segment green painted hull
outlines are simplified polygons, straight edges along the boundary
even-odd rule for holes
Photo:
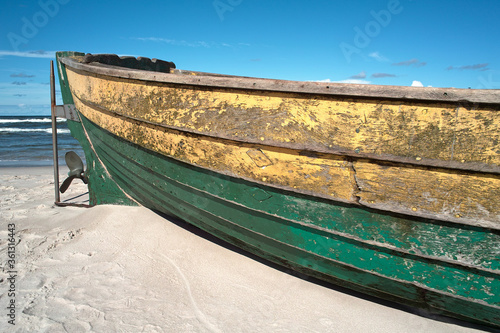
[[[67,121],[72,133],[81,143],[86,153],[91,198],[92,204],[133,204],[137,202],[151,209],[178,217],[228,242],[268,260],[329,282],[384,299],[489,326],[500,327],[500,262],[497,256],[500,240],[499,232],[488,229],[389,213],[288,191],[215,172],[161,155],[118,137],[80,115],[82,123]],[[64,103],[72,104],[71,95],[61,81]]]

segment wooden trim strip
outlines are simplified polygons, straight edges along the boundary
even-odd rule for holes
[[[390,86],[332,83],[292,81],[232,76],[215,76],[210,74],[202,75],[189,75],[146,71],[130,69],[96,63],[83,64],[72,58],[67,57],[59,59],[62,63],[72,68],[92,73],[124,78],[166,83],[225,88],[285,92],[292,93],[358,97],[399,100],[446,102],[465,105],[472,104],[500,104],[500,90],[481,90],[469,89]]]

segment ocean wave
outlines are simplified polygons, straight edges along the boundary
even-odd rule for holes
[[[16,128],[0,128],[0,133],[2,132],[13,133],[32,132],[43,132],[47,133],[52,134],[52,128],[36,129]],[[67,129],[57,129],[57,133],[60,134],[69,134],[71,130]]]
[[[19,123],[49,123],[51,122],[51,118],[43,118],[35,119],[37,118],[33,118],[29,119],[0,119],[0,124]],[[67,120],[65,119],[58,118],[57,121],[58,122],[64,122]]]

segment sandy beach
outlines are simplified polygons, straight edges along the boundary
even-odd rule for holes
[[[440,319],[436,320],[365,298],[277,268],[223,244],[179,221],[172,221],[142,207],[102,206],[87,208],[55,206],[52,167],[36,168],[0,168],[0,256],[3,268],[0,274],[0,331],[5,332],[472,332],[480,330]],[[76,203],[87,203],[86,185],[77,179],[62,199]],[[61,182],[66,171],[61,169]],[[10,242],[13,235],[15,246]]]

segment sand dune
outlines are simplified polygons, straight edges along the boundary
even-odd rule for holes
[[[9,253],[9,225],[15,225],[15,297],[8,296],[12,278],[7,265],[0,273],[0,307],[3,311],[0,321],[0,330],[12,332],[471,332],[476,330],[464,326],[423,317],[375,302],[316,283],[310,279],[289,274],[203,237],[142,207],[99,206],[94,208],[58,207],[53,205],[52,168],[10,168],[0,170],[0,256],[2,263],[7,262]],[[79,195],[86,192],[86,187],[80,182],[76,182],[62,199],[82,203],[89,198]],[[15,325],[9,324],[8,306],[13,298],[15,302]]]

